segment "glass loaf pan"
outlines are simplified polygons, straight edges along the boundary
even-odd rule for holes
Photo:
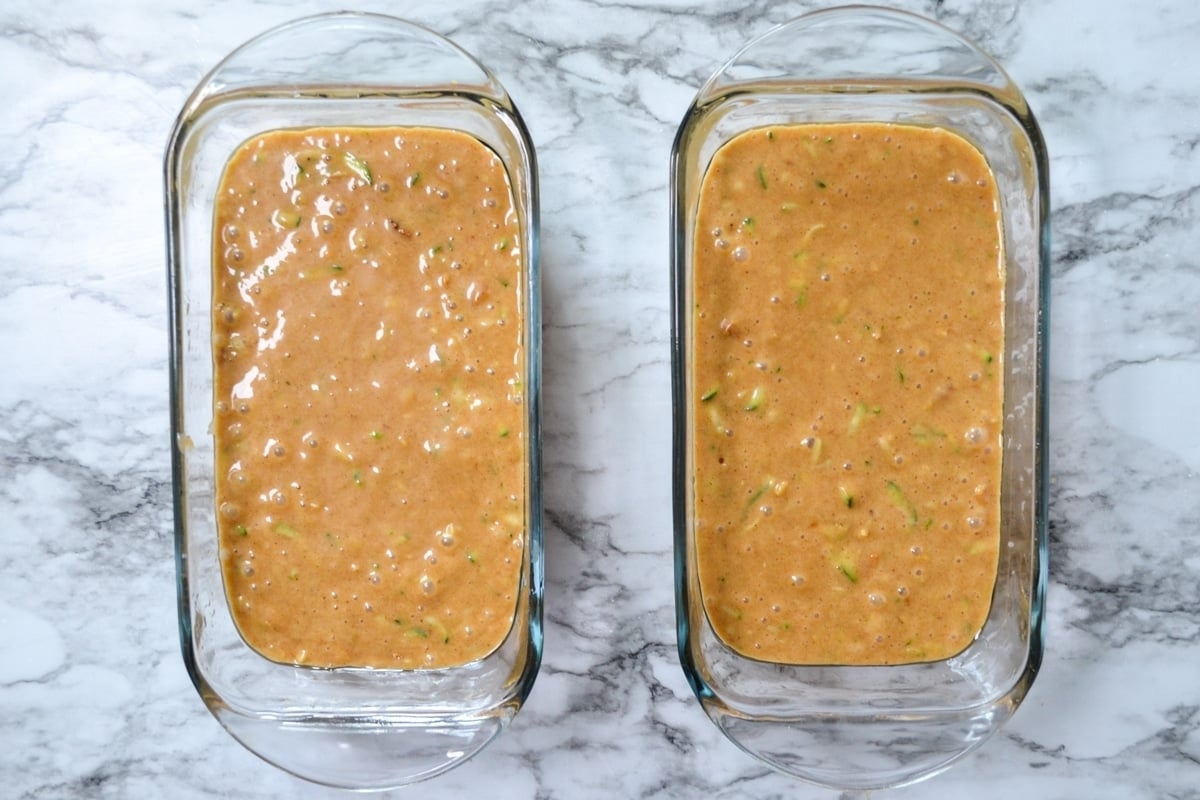
[[[671,161],[672,345],[674,419],[674,508],[677,634],[681,665],[706,714],[735,744],[778,770],[817,784],[844,789],[869,789],[906,784],[938,772],[986,740],[1011,717],[1031,686],[1042,659],[1047,536],[1045,332],[1048,319],[1048,167],[1042,137],[1023,96],[998,64],[974,46],[938,24],[904,12],[855,5],[811,13],[774,28],[745,46],[703,85],[678,130]],[[743,132],[772,124],[881,122],[940,127],[961,135],[983,152],[995,176],[1000,197],[1006,260],[1003,437],[999,568],[988,619],[979,635],[962,653],[941,661],[894,666],[798,666],[764,662],[740,655],[720,640],[704,610],[697,576],[691,431],[699,418],[693,374],[693,248],[700,187],[709,162],[721,146]]]
[[[165,160],[171,340],[171,407],[179,624],[184,659],[195,687],[214,716],[243,745],[271,763],[313,782],[356,789],[384,789],[431,777],[465,761],[495,737],[520,709],[538,672],[542,646],[542,513],[540,475],[540,349],[537,170],[532,142],[511,99],[495,77],[466,52],[439,35],[411,23],[379,15],[337,13],[302,19],[269,31],[235,50],[205,77],[187,101],[172,132]],[[509,174],[526,255],[522,322],[525,347],[525,544],[513,624],[504,642],[486,658],[455,668],[418,670],[318,669],[271,662],[247,646],[234,625],[223,586],[214,509],[213,378],[211,307],[214,197],[227,159],[247,138],[271,129],[316,127],[413,126],[456,129],[474,136],[498,154]]]

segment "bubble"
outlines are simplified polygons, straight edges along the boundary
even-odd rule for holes
[[[982,521],[979,517],[973,516],[969,516],[966,521],[969,528],[977,530],[982,527]]]
[[[432,565],[437,563],[437,557],[433,550],[428,550],[423,554],[423,559],[428,563]]]
[[[974,426],[967,430],[964,436],[967,441],[973,444],[981,443],[986,438],[986,432],[982,427]]]
[[[374,570],[368,573],[368,580],[373,584],[379,584],[381,579],[379,573]]]
[[[421,575],[419,579],[419,584],[422,591],[425,595],[430,595],[435,591],[436,585],[433,579],[426,575]]]
[[[222,516],[227,519],[232,519],[237,518],[240,513],[240,508],[235,504],[227,501],[220,504],[219,511]]]
[[[908,588],[903,585],[897,586],[897,595],[901,597],[907,596],[908,592]]]
[[[806,579],[803,575],[794,574],[790,576],[790,581],[793,586],[799,587],[804,584]]]
[[[446,547],[452,547],[455,543],[455,539],[453,531],[453,526],[451,525],[441,532],[439,536],[439,540],[442,545]]]
[[[734,249],[732,254],[735,261],[740,262],[746,261],[750,256],[749,249],[743,246],[739,246]]]
[[[867,596],[869,603],[874,606],[881,606],[885,601],[883,595],[877,592],[870,592]]]

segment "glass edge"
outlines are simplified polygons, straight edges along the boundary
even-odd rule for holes
[[[1021,127],[1033,148],[1038,190],[1037,204],[1039,241],[1038,248],[1039,265],[1037,270],[1039,291],[1037,324],[1036,383],[1035,461],[1034,468],[1038,490],[1035,497],[1034,536],[1033,592],[1031,597],[1030,648],[1026,673],[1026,692],[1032,684],[1041,667],[1046,645],[1046,595],[1048,590],[1050,553],[1049,530],[1050,505],[1049,498],[1050,415],[1049,410],[1051,292],[1052,288],[1051,265],[1052,210],[1050,196],[1051,176],[1048,150],[1041,128],[1031,107],[1025,102],[1019,114],[1014,110]]]
[[[816,9],[801,13],[771,27],[750,39],[722,63],[705,81],[697,92],[693,107],[704,108],[729,94],[741,91],[763,81],[728,78],[726,73],[739,64],[739,60],[757,47],[791,29],[805,30],[805,26],[818,23],[823,20],[860,14],[906,23],[913,28],[937,34],[966,47],[1001,78],[1001,85],[967,80],[954,82],[956,86],[974,86],[984,93],[1007,97],[1003,105],[1023,108],[1022,114],[1029,114],[1024,96],[1001,63],[978,45],[942,22],[917,13],[898,8],[868,3],[856,3]],[[947,84],[945,79],[923,79],[919,76],[906,76],[894,78],[881,74],[874,76],[837,77],[827,76],[805,80],[799,77],[775,78],[769,82],[788,82],[800,86],[809,86],[824,92],[835,86],[848,90],[871,91],[874,86],[886,90],[890,85],[926,83],[930,87]]]
[[[182,114],[172,128],[163,162],[164,221],[165,229],[168,350],[169,449],[171,466],[172,526],[175,565],[176,619],[180,647],[186,670],[194,687],[203,695],[203,682],[193,649],[193,634],[190,618],[190,600],[187,576],[185,537],[186,502],[181,488],[187,484],[185,462],[179,446],[179,437],[181,430],[183,394],[179,366],[182,349],[182,290],[177,279],[181,265],[178,243],[181,214],[179,207],[178,181],[179,147],[184,139]]]
[[[412,84],[399,81],[364,82],[343,81],[317,82],[307,86],[269,81],[226,89],[218,79],[224,71],[236,65],[239,58],[276,38],[284,37],[306,27],[342,21],[371,22],[394,29],[419,34],[434,43],[448,48],[479,71],[485,83],[472,87],[478,90],[485,86],[494,92],[475,91],[477,95],[490,97],[496,100],[509,99],[509,95],[495,74],[473,54],[448,37],[423,24],[401,17],[384,13],[342,10],[317,13],[296,18],[263,30],[246,39],[231,50],[203,75],[181,107],[180,119],[198,116],[209,103],[220,102],[225,95],[243,93],[253,86],[260,89],[285,86],[288,92],[307,88],[336,86],[346,91],[358,91],[366,95],[392,92],[405,88],[417,91],[435,89],[439,91],[445,86],[430,84]]]
[[[688,459],[690,418],[687,401],[688,371],[687,362],[687,340],[689,328],[686,314],[688,237],[686,228],[688,216],[685,167],[684,162],[694,121],[704,115],[694,100],[682,119],[672,143],[669,168],[670,354],[671,360],[672,442],[672,498],[674,590],[676,621],[676,644],[680,665],[694,694],[703,704],[715,695],[712,688],[703,677],[692,651],[690,587],[692,572],[689,556],[689,516],[688,509],[690,474]]]
[[[542,365],[540,179],[536,150],[528,128],[515,102],[500,83],[493,77],[503,96],[502,113],[522,151],[522,165],[527,185],[527,214],[525,235],[528,254],[526,265],[526,294],[527,380],[529,385],[527,419],[529,438],[527,451],[529,490],[529,559],[527,597],[530,605],[527,611],[528,627],[527,657],[519,688],[519,706],[523,705],[540,671],[544,642],[543,620],[544,612],[544,504],[542,480]]]

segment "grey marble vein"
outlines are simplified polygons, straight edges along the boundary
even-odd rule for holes
[[[223,731],[204,707],[185,674],[177,638],[166,396],[166,322],[161,161],[168,131],[188,92],[220,58],[255,32],[329,6],[324,2],[94,3],[13,0],[0,13],[0,313],[0,745],[0,796],[16,798],[332,798],[346,795],[301,782],[256,759]],[[1065,0],[902,0],[895,5],[936,18],[992,51],[1025,90],[1046,134],[1052,168],[1051,459],[1051,572],[1047,658],[1029,699],[999,736],[941,776],[876,798],[1200,799],[1200,215],[1200,6],[1180,0],[1076,5]],[[703,80],[750,37],[818,4],[807,2],[492,0],[408,6],[364,0],[360,9],[405,14],[455,39],[491,67],[515,98],[533,134],[541,167],[545,343],[546,646],[543,668],[527,706],[503,735],[477,758],[418,789],[390,796],[566,799],[839,798],[770,771],[725,740],[693,699],[675,655],[670,494],[667,180],[674,130]]]

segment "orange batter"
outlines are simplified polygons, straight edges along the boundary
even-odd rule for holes
[[[989,611],[999,549],[1004,269],[997,189],[985,158],[971,143],[942,129],[878,123],[775,126],[742,133],[719,149],[704,177],[695,232],[692,415],[697,562],[704,608],[718,636],[740,654],[765,661],[800,664],[879,665],[944,659],[962,650],[976,637]]]
[[[347,128],[276,131],[253,137],[228,162],[216,202],[213,310],[217,511],[226,592],[240,633],[250,646],[272,660],[325,667],[436,668],[459,665],[484,657],[502,642],[513,623],[526,535],[524,368],[521,227],[505,168],[494,152],[466,133],[426,128]]]

